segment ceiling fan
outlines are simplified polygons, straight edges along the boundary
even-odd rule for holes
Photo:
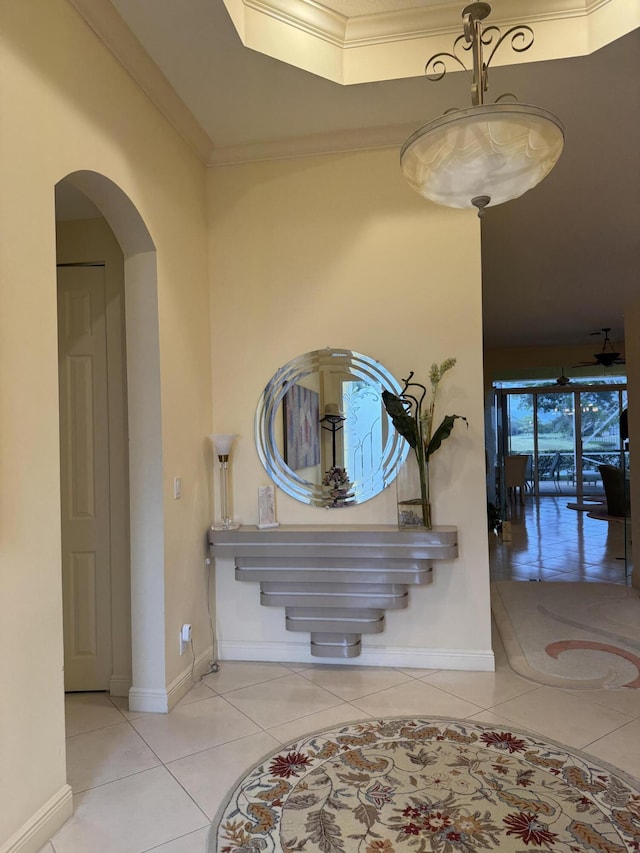
[[[581,362],[573,367],[593,366],[610,367],[614,365],[626,364],[625,360],[619,352],[614,351],[613,346],[609,338],[610,327],[603,327],[601,330],[590,333],[592,335],[604,335],[603,345],[601,351],[594,354],[594,362]]]
[[[564,373],[564,366],[561,369],[561,374],[555,381],[555,385],[560,386],[565,386],[571,383],[571,380]]]

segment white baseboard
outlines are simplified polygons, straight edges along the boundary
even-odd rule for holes
[[[170,711],[180,699],[189,692],[194,685],[194,679],[199,679],[202,674],[208,671],[213,652],[212,647],[208,647],[195,659],[195,663],[184,669],[168,686],[168,708]]]
[[[207,672],[214,651],[211,646],[198,655],[194,664],[190,664],[170,683],[166,689],[139,688],[133,687],[129,690],[129,710],[152,713],[168,713],[175,705],[194,685],[194,678],[199,679],[201,675]]]
[[[228,642],[218,641],[219,660],[263,661],[287,663],[314,663],[323,664],[418,668],[426,669],[482,671],[495,671],[495,666],[493,650],[430,649],[399,647],[364,647],[358,657],[345,659],[317,657],[311,655],[308,640],[304,642]]]
[[[132,687],[129,692],[129,710],[150,713],[167,713],[169,709],[168,704],[167,690],[160,688],[156,689],[150,688],[140,688]]]
[[[73,814],[73,803],[71,786],[65,785],[52,797],[6,842],[0,848],[0,853],[37,853],[55,833]]]

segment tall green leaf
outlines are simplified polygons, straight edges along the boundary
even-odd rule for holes
[[[392,420],[394,426],[401,436],[406,439],[410,446],[415,449],[419,441],[419,432],[415,417],[407,413],[401,398],[388,391],[382,391],[383,402],[388,413]]]
[[[447,415],[443,420],[433,435],[427,448],[426,454],[427,460],[437,450],[445,439],[448,438],[452,430],[456,419],[460,419],[464,421],[468,429],[468,422],[465,417],[457,415]]]

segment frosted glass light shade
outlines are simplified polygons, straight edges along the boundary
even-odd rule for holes
[[[526,104],[506,103],[476,106],[444,115],[422,126],[403,145],[400,156],[402,169],[411,187],[425,197],[441,205],[457,208],[473,208],[473,198],[488,197],[487,206],[493,206],[518,197],[541,182],[559,159],[564,145],[564,130],[558,118],[546,110]]]
[[[220,512],[221,518],[212,525],[213,529],[225,530],[236,529],[239,525],[233,519],[230,504],[229,479],[230,453],[236,434],[217,434],[209,436],[217,455],[220,472],[219,480],[220,494]]]
[[[209,437],[213,444],[216,453],[221,456],[229,456],[233,442],[237,435],[238,434],[217,434],[215,435],[210,435]]]

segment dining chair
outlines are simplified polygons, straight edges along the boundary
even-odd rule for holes
[[[504,462],[504,481],[508,496],[515,499],[518,488],[520,504],[524,504],[524,497],[526,489],[526,476],[527,466],[530,459],[529,455],[521,454],[513,454],[505,457]]]
[[[629,483],[625,476],[625,472],[622,468],[610,465],[604,464],[599,466],[598,465],[603,484],[607,503],[607,514],[612,517],[622,518],[630,516],[629,493]]]

